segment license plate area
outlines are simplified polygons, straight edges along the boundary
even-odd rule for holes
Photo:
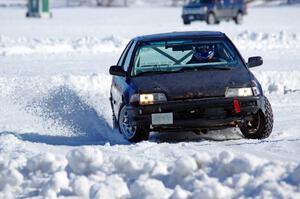
[[[190,20],[194,20],[196,18],[192,15],[191,15],[187,18]]]
[[[173,113],[156,113],[151,115],[152,119],[152,125],[158,125],[169,124],[173,124]]]

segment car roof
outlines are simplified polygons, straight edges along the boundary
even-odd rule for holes
[[[165,40],[178,39],[182,39],[208,37],[225,37],[225,34],[221,32],[217,31],[189,31],[187,32],[178,32],[164,33],[148,35],[140,36],[134,38],[133,40],[138,41],[154,41]]]

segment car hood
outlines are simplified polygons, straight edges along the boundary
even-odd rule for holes
[[[132,78],[132,82],[138,93],[149,93],[162,92],[166,94],[169,100],[189,99],[211,97],[220,97],[225,96],[225,92],[228,87],[247,87],[251,86],[249,72],[245,69],[233,69],[231,70],[227,70],[200,71],[196,72],[194,71],[190,71],[178,73],[173,73],[145,76],[136,77]]]

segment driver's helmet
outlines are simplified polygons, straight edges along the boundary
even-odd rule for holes
[[[214,54],[214,50],[212,46],[208,45],[200,45],[202,46],[198,46],[194,47],[194,56],[199,60],[209,60],[213,58]]]

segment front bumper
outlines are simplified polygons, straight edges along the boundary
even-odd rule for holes
[[[196,20],[204,21],[208,18],[207,17],[206,13],[202,13],[204,14],[184,14],[182,15],[182,19],[186,21],[198,21]]]
[[[156,131],[165,130],[196,129],[220,129],[235,125],[252,116],[260,110],[264,110],[264,97],[254,97],[232,98],[217,97],[215,98],[196,99],[190,100],[170,101],[160,104],[141,106],[128,106],[128,114],[131,125],[142,126],[151,130],[158,130]],[[152,113],[173,113],[173,120],[172,124],[168,124],[152,125]],[[238,100],[240,112],[235,111],[233,100]]]

